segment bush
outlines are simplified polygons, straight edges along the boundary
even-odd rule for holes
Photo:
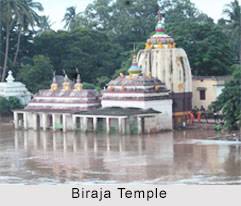
[[[9,97],[8,100],[10,110],[19,109],[23,108],[23,106],[18,98],[14,97]]]
[[[51,83],[53,74],[53,67],[48,57],[41,55],[37,55],[33,57],[32,62],[31,64],[22,65],[19,72],[18,77],[27,87],[32,93],[37,93],[40,89],[44,89],[48,88]]]
[[[10,114],[12,110],[17,109],[19,109],[23,107],[23,105],[21,104],[19,99],[15,97],[9,97],[8,99],[3,97],[0,97],[0,113],[1,115],[5,115]]]
[[[0,97],[0,114],[5,115],[3,114],[8,114],[10,111],[9,103],[7,99],[3,97]]]
[[[96,86],[93,84],[84,82],[83,85],[83,89],[96,89]]]

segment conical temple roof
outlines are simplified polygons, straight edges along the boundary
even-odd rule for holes
[[[155,30],[155,34],[153,35],[147,40],[146,45],[146,49],[159,48],[175,48],[175,43],[174,39],[167,34],[165,32],[165,22],[164,15],[160,13],[160,10],[158,13],[158,21]]]
[[[142,69],[138,66],[137,59],[136,55],[135,54],[133,55],[132,64],[129,69],[128,72],[130,75],[135,74],[141,74],[142,73]]]

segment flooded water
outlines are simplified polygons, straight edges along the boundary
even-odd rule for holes
[[[25,131],[14,131],[10,125],[6,125],[0,124],[0,183],[29,184],[61,184],[82,183],[92,184],[97,183],[136,183],[159,184],[241,184],[241,145],[234,142],[222,141],[204,140],[216,135],[210,130],[196,130],[169,132],[156,135],[146,136],[110,136],[89,134],[71,133],[63,134],[61,133]]]

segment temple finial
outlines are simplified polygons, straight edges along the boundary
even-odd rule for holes
[[[63,68],[64,80],[67,81],[68,79],[68,77],[66,72]]]
[[[133,53],[136,54],[136,43],[134,41],[133,46]]]
[[[64,76],[63,89],[65,92],[70,90],[70,84],[69,79],[65,70],[63,70]]]
[[[158,21],[162,21],[165,17],[165,13],[162,13],[160,9],[159,8],[157,15]]]
[[[81,91],[83,87],[83,85],[81,83],[80,73],[78,68],[76,67],[75,69],[77,74],[77,78],[76,83],[74,86],[74,91]]]
[[[56,71],[53,71],[53,83],[56,83]]]
[[[79,69],[76,67],[75,69],[77,74],[77,78],[76,82],[79,83],[81,82]]]
[[[6,79],[7,82],[10,83],[14,82],[15,79],[14,78],[12,74],[12,73],[11,69],[9,72],[8,70],[8,75]]]
[[[57,91],[58,89],[58,85],[56,79],[56,71],[53,71],[53,79],[50,90],[53,92]]]

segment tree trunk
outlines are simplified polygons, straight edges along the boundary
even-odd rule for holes
[[[18,34],[17,44],[16,51],[14,56],[13,65],[14,67],[16,65],[19,52],[21,39],[21,29],[20,27]]]
[[[7,26],[6,35],[6,41],[5,52],[4,63],[2,75],[1,79],[2,83],[5,79],[7,67],[8,60],[9,48],[9,42],[10,34],[10,30]]]

